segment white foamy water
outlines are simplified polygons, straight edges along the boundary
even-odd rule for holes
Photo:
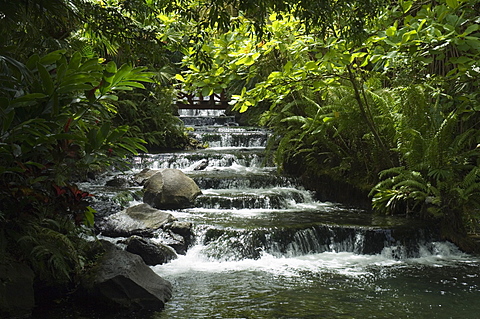
[[[277,257],[264,253],[260,259],[247,259],[232,261],[220,261],[208,258],[202,254],[202,247],[195,247],[189,251],[186,256],[182,256],[166,265],[156,266],[153,269],[160,275],[172,279],[179,275],[197,272],[201,272],[218,273],[236,271],[260,271],[276,275],[289,276],[297,276],[303,271],[317,272],[334,271],[341,273],[357,274],[364,273],[364,266],[375,264],[394,264],[399,262],[391,260],[379,255],[370,256],[364,255],[357,255],[345,252],[337,253],[332,252],[295,257]]]
[[[298,209],[294,208],[286,209],[269,209],[265,208],[253,209],[237,209],[233,208],[229,209],[205,208],[188,208],[190,209],[185,209],[182,215],[189,216],[184,213],[196,214],[201,213],[212,215],[228,215],[242,217],[257,216],[268,215],[268,213],[275,213],[279,214],[284,213],[291,213],[298,212]],[[322,205],[314,206],[312,204],[312,210],[315,211],[317,207],[322,207]]]
[[[262,174],[266,174],[275,171],[275,167],[264,167],[252,166],[246,167],[248,166],[241,165],[234,161],[230,166],[211,166],[207,167],[203,170],[197,172],[201,173],[206,172],[228,172],[234,174],[245,174],[249,173]],[[188,169],[185,169],[182,171],[191,173],[192,169],[189,167]]]
[[[212,146],[208,148],[209,150],[218,151],[238,150],[254,151],[258,151],[265,150],[265,147],[259,146],[216,146]]]
[[[421,257],[402,260],[392,258],[387,248],[381,254],[371,255],[365,255],[348,252],[328,252],[292,257],[277,257],[264,252],[259,259],[228,260],[222,261],[206,256],[203,252],[204,246],[198,245],[190,249],[186,255],[180,255],[178,259],[174,260],[167,264],[153,267],[154,271],[163,277],[173,280],[178,276],[199,272],[214,273],[219,273],[237,271],[259,271],[282,276],[292,277],[301,276],[305,272],[316,274],[329,273],[336,273],[349,276],[363,276],[369,274],[371,267],[389,267],[393,266],[404,267],[415,264],[437,267],[442,267],[471,260],[471,256],[462,253],[452,244],[440,242],[435,244],[438,250],[432,253],[425,249],[419,249],[422,253]]]
[[[186,254],[166,264],[152,267],[155,272],[173,283],[174,293],[165,310],[153,318],[265,318],[425,318],[477,318],[480,308],[476,303],[480,295],[479,258],[461,253],[454,245],[444,242],[432,242],[417,246],[416,242],[432,241],[428,234],[413,231],[417,225],[407,225],[392,218],[373,216],[359,209],[350,209],[338,204],[316,201],[311,193],[296,185],[296,180],[277,176],[275,167],[261,167],[265,163],[270,163],[260,151],[265,149],[265,138],[253,130],[234,127],[205,128],[200,134],[211,140],[209,149],[205,150],[146,155],[133,159],[137,171],[143,168],[178,168],[194,179],[204,192],[197,200],[197,207],[170,211],[179,221],[192,222],[197,244],[189,248]],[[163,241],[160,235],[155,241]],[[131,202],[130,207],[140,202]]]

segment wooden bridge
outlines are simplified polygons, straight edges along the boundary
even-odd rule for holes
[[[223,91],[219,94],[214,94],[207,96],[183,93],[179,93],[178,98],[176,104],[179,109],[223,109],[223,110],[227,109],[229,105],[228,102],[230,102]]]

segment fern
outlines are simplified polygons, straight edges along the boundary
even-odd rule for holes
[[[78,246],[74,241],[79,241],[75,233],[68,232],[68,236],[59,230],[64,229],[56,220],[49,219],[44,221],[43,225],[37,224],[32,224],[26,227],[25,235],[21,236],[18,240],[19,245],[23,248],[24,251],[29,252],[26,256],[33,269],[35,269],[40,279],[47,281],[66,282],[72,279],[72,276],[80,271],[82,267],[82,259],[79,253]]]
[[[480,168],[478,167],[474,167],[464,178],[461,184],[461,186],[467,189],[473,187],[478,187],[480,182]]]
[[[424,178],[420,172],[408,170],[404,167],[395,167],[383,171],[379,174],[382,180],[371,190],[370,195],[372,198],[372,205],[375,210],[388,214],[403,213],[409,213],[417,211],[418,215],[424,213],[428,210],[429,205],[436,205],[440,204],[439,195],[436,188],[432,187],[428,181]]]

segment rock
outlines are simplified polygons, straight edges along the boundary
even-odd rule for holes
[[[144,191],[143,201],[148,204],[156,208],[165,209],[175,209],[189,207],[193,206],[196,197],[201,194],[201,190],[193,180],[178,169],[163,169],[148,179],[144,186]]]
[[[193,164],[190,168],[193,170],[203,170],[208,167],[209,163],[208,159],[203,159]]]
[[[109,180],[105,183],[106,186],[113,187],[124,187],[128,186],[128,182],[126,178],[122,177],[114,177],[113,179]]]
[[[175,251],[170,246],[164,245],[160,243],[156,243],[151,240],[146,238],[142,238],[138,236],[131,236],[127,241],[126,251],[140,256],[144,261],[147,265],[152,265],[163,264],[177,258]]]
[[[159,170],[152,170],[147,168],[143,170],[137,174],[133,176],[133,181],[136,185],[143,186],[148,179],[157,173],[161,171]]]
[[[95,226],[97,226],[97,223],[101,223],[103,219],[122,210],[123,208],[119,202],[112,200],[109,196],[98,194],[87,199],[90,206],[97,211],[94,215],[95,221]]]
[[[190,237],[193,235],[192,228],[192,223],[190,222],[184,222],[174,221],[173,223],[168,226],[168,228],[172,230],[173,232],[178,234],[184,237]]]
[[[99,222],[97,226],[99,230],[103,235],[111,237],[127,237],[133,235],[151,236],[153,232],[168,223],[170,223],[176,220],[174,216],[169,213],[153,208],[146,203],[130,207],[120,212],[110,215]]]
[[[157,275],[150,267],[145,264],[141,257],[123,250],[110,243],[103,241],[102,244],[106,251],[96,264],[82,280],[82,289],[85,293],[87,298],[96,302],[102,302],[106,305],[111,304],[117,305],[134,310],[136,309],[157,310],[163,309],[166,302],[171,298],[172,290],[171,283]]]
[[[173,232],[169,229],[165,229],[161,232],[157,233],[158,239],[162,244],[167,245],[174,249],[177,254],[185,255],[188,247],[188,245],[183,236],[180,235]]]
[[[34,291],[33,287],[34,273],[29,267],[21,263],[15,263],[4,264],[0,264],[0,318],[26,318],[30,316],[35,304]]]
[[[193,242],[193,237],[194,235],[192,229],[192,223],[188,222],[180,222],[176,221],[171,224],[166,226],[166,228],[170,230],[174,233],[179,235],[183,237],[186,248]]]

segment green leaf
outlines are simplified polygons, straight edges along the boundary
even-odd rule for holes
[[[60,104],[58,94],[58,92],[54,92],[54,93],[51,98],[52,108],[52,113],[56,115],[58,115],[60,112]]]
[[[95,86],[98,85],[98,78],[93,75],[95,74],[85,73],[75,73],[67,76],[64,79],[60,84],[59,82],[59,87],[62,87],[74,84],[74,85],[79,84],[91,83],[91,84]]]
[[[153,73],[143,72],[146,68],[134,68],[128,64],[123,64],[120,68],[110,81],[102,82],[100,89],[101,95],[106,94],[110,90],[131,90],[133,81],[137,81],[152,82],[151,75],[152,77]],[[137,84],[136,84],[133,86],[143,88]]]
[[[113,80],[112,85],[118,83],[130,73],[133,69],[134,68],[130,65],[128,64],[124,64],[119,68],[114,77],[114,82]]]
[[[106,139],[110,131],[111,125],[111,123],[109,122],[105,122],[101,127],[97,135],[98,146],[99,145],[101,145]]]
[[[106,94],[102,96],[101,97],[99,100],[109,100],[118,101],[118,96],[113,94]]]
[[[313,85],[314,89],[318,89],[327,87],[326,83],[324,81],[318,80],[319,81],[314,81],[312,85]]]
[[[480,39],[476,37],[472,36],[468,36],[464,38],[467,45],[471,48],[475,50],[477,50],[477,55],[479,50],[480,52]]]
[[[253,64],[255,62],[252,56],[250,55],[247,56],[242,58],[235,62],[236,65],[240,65],[249,66]]]
[[[291,116],[281,120],[281,122],[292,122],[303,123],[301,124],[306,123],[307,119],[305,117],[301,116]]]
[[[386,31],[386,35],[390,37],[394,36],[395,35],[397,30],[396,26],[393,26],[389,27]]]
[[[2,128],[2,132],[5,132],[9,130],[14,119],[15,115],[15,111],[13,110],[12,110],[6,114],[2,114],[1,118]]]
[[[123,148],[132,154],[136,155],[137,153],[138,155],[138,152],[135,147],[132,146],[128,144],[122,143],[120,143],[117,145]]]
[[[63,86],[57,89],[57,91],[59,94],[63,94],[80,91],[87,90],[91,89],[92,88],[90,84],[80,83],[76,83],[78,84],[74,84]]]
[[[47,97],[48,97],[48,95],[41,93],[31,93],[18,98],[12,101],[12,104],[18,104],[28,102],[33,102],[39,99],[43,99]]]
[[[66,74],[67,70],[67,65],[62,63],[58,66],[56,71],[57,77],[57,81],[60,82],[63,80]]]
[[[183,82],[185,82],[185,81],[184,77],[180,74],[176,74],[175,77],[176,80]]]
[[[246,112],[248,110],[248,106],[244,103],[245,104],[242,104],[240,109],[239,112],[242,113]]]
[[[455,9],[459,7],[459,3],[458,0],[446,0],[447,6],[453,9]]]
[[[479,29],[479,25],[478,24],[475,24],[471,25],[465,30],[466,31],[459,36],[466,36],[472,33],[473,32],[477,31]]]
[[[42,81],[42,86],[45,92],[50,96],[53,92],[54,88],[54,84],[52,79],[50,75],[46,69],[42,64],[38,63],[37,64],[37,68]]]
[[[403,12],[405,13],[409,11],[411,8],[413,4],[413,1],[405,1],[401,2]]]
[[[78,70],[80,67],[82,56],[80,52],[75,52],[69,62],[68,67],[69,70]]]
[[[77,67],[79,72],[85,72],[100,71],[104,68],[103,67],[99,62],[99,59],[93,58],[94,59],[90,59],[82,63]],[[69,69],[71,69],[70,67],[69,65]]]
[[[203,87],[201,93],[202,91],[202,94],[204,97],[209,96],[212,94],[213,94],[213,89],[209,87]]]
[[[32,70],[36,67],[40,60],[40,58],[38,54],[31,55],[27,62],[26,65],[28,69]]]
[[[289,72],[290,74],[290,71],[293,65],[292,61],[288,61],[284,66],[284,72],[288,74]]]
[[[396,57],[398,53],[398,51],[391,51],[385,56],[390,59],[391,59]]]
[[[402,39],[401,44],[407,43],[410,40],[411,36],[417,34],[417,31],[416,30],[412,30],[408,32],[407,32],[402,35]]]
[[[419,33],[427,21],[427,19],[422,19],[419,24],[419,25],[416,30],[417,32],[418,33]]]
[[[122,85],[111,87],[111,90],[120,90],[127,91],[131,91],[134,89],[130,86],[124,86],[122,82]]]
[[[473,59],[465,56],[461,56],[457,58],[451,58],[450,61],[455,64],[463,64],[475,61]]]
[[[116,130],[111,131],[111,132],[107,138],[106,141],[106,143],[110,143],[115,142],[121,137],[125,134],[126,130],[119,128],[114,129]]]
[[[115,62],[113,61],[111,61],[107,63],[105,70],[109,73],[115,74],[117,71],[117,67]]]
[[[90,206],[88,206],[84,214],[85,219],[84,220],[84,224],[88,227],[93,227],[94,225],[94,214],[98,212]]]
[[[277,78],[281,78],[282,77],[282,73],[275,71],[273,72],[271,72],[268,77],[267,81],[271,81]],[[245,90],[245,87],[244,88]]]
[[[134,87],[137,88],[145,89],[145,87],[142,83],[131,81],[122,81],[121,83],[122,87],[129,87],[130,89]],[[119,87],[115,87],[115,89],[119,89]]]
[[[356,58],[360,58],[368,54],[365,52],[356,52],[354,53],[349,56],[347,55],[348,56],[348,60],[345,60],[346,63],[352,63],[354,62]]]
[[[318,66],[314,61],[310,61],[306,63],[305,68],[307,70],[314,70],[318,68]]]
[[[0,97],[0,113],[2,116],[7,113],[12,109],[10,106],[9,99],[8,99],[4,97]]]
[[[87,135],[88,143],[86,143],[85,147],[85,151],[88,155],[90,153],[94,150],[98,149],[99,146],[96,143],[97,139],[96,139],[98,131],[98,129],[97,128],[93,128],[91,129],[90,129],[86,135]]]
[[[80,136],[70,133],[60,133],[52,136],[54,138],[58,140],[84,140],[84,138]]]
[[[106,67],[103,73],[103,79],[104,83],[112,84],[115,74],[117,71],[117,67],[115,63],[116,62],[110,61],[106,66]]]
[[[54,63],[60,59],[66,51],[67,50],[56,50],[58,51],[54,51],[46,55],[39,59],[39,63],[43,64],[44,65],[49,65]]]
[[[222,67],[220,67],[215,71],[214,76],[218,76],[222,75],[225,71],[226,70]]]

